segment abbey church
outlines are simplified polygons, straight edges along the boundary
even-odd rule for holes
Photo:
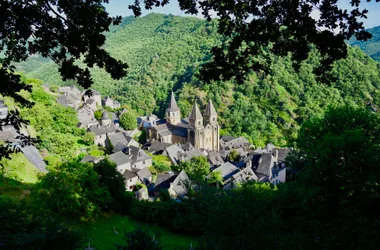
[[[219,137],[220,127],[217,121],[217,113],[210,99],[203,114],[203,117],[196,102],[194,104],[191,112],[188,118],[182,119],[180,111],[172,91],[171,94],[169,105],[166,111],[166,118],[164,123],[153,126],[149,134],[150,140],[156,140],[167,143],[179,143],[184,144],[188,142],[197,148],[215,151],[219,151]]]

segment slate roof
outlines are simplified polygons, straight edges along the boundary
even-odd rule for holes
[[[180,137],[184,137],[187,138],[188,131],[187,128],[186,128],[179,126],[171,126],[170,131],[172,134]]]
[[[111,124],[109,125],[103,126],[97,125],[93,125],[88,128],[88,131],[91,132],[95,133],[97,135],[103,135],[109,133],[114,133],[116,131],[116,127],[115,124]]]
[[[259,158],[259,164],[256,170],[257,175],[258,174],[261,174],[269,177],[271,173],[270,172],[274,164],[274,156],[270,153],[263,153],[261,156],[260,160]]]
[[[122,165],[131,161],[130,157],[122,152],[123,151],[119,151],[113,154],[109,155],[110,160],[116,164],[118,166]]]
[[[95,100],[91,98],[86,100],[86,104],[91,104],[95,102]]]
[[[132,150],[132,165],[136,162],[140,162],[146,160],[151,159],[151,158],[144,150],[131,146],[130,147]]]
[[[105,120],[110,119],[108,112],[104,111],[102,114],[102,120]]]
[[[155,140],[153,141],[152,141],[148,151],[154,153],[158,152],[162,152],[164,150],[168,147],[172,145],[173,144],[167,143],[162,142]]]
[[[126,169],[123,174],[124,179],[125,177],[125,181],[126,181],[135,177],[137,177],[137,175],[133,172],[127,169]]]
[[[165,149],[165,151],[168,157],[169,157],[173,164],[177,164],[180,159],[180,154],[185,152],[183,150],[183,149],[176,144],[173,144]]]
[[[189,142],[184,143],[186,144],[181,144],[181,148],[184,150],[189,151],[193,149],[195,147]]]
[[[183,161],[190,161],[193,157],[204,156],[204,154],[196,148],[194,148],[191,150],[181,154],[180,160]]]
[[[238,172],[239,172],[239,169],[235,166],[230,163],[231,162],[227,162],[225,163],[219,167],[213,170],[212,172],[220,172],[222,177],[224,181],[228,179]]]
[[[244,182],[250,180],[258,180],[258,178],[254,172],[251,168],[245,168],[236,173],[232,176],[234,180],[235,183],[239,183]]]
[[[173,91],[171,91],[170,101],[169,104],[168,108],[168,112],[175,112],[180,110],[178,106],[174,96]]]
[[[187,193],[187,189],[186,185],[191,181],[183,169],[174,180],[172,183],[171,187],[178,195],[179,196],[183,196]]]
[[[166,122],[165,124],[161,124],[154,127],[154,129],[158,132],[169,130],[168,129]]]
[[[89,155],[87,155],[79,162],[84,163],[91,162],[95,162],[97,158],[93,156]]]
[[[128,145],[128,144],[133,138],[127,135],[126,133],[122,132],[116,132],[118,133],[110,134],[109,133],[108,138],[111,143],[115,148],[117,144],[122,144],[126,146]]]
[[[289,148],[276,148],[274,149],[278,151],[278,162],[281,163],[285,162],[287,156],[292,150]]]
[[[29,145],[21,148],[21,150],[27,159],[38,169],[43,172],[47,172],[46,165],[46,164],[43,159],[36,147]]]
[[[225,163],[223,159],[219,153],[215,151],[209,151],[207,157],[209,161],[213,166],[217,166],[221,165]]]
[[[234,137],[229,135],[224,135],[226,136],[223,136],[219,139],[222,140],[226,142],[228,142],[237,138]]]
[[[65,106],[72,105],[76,102],[80,100],[79,97],[76,96],[70,93],[69,92],[66,96],[65,94],[59,96],[57,102],[62,105]]]
[[[140,170],[136,173],[138,177],[142,180],[145,178],[148,178],[152,176],[152,175],[148,167],[147,167],[145,168],[144,168]]]
[[[231,136],[223,136],[220,141],[220,145],[222,149],[227,150],[234,149],[238,149],[244,147],[244,146],[249,145],[249,141],[246,138],[242,137],[235,138]]]
[[[159,173],[157,176],[157,178],[155,184],[155,190],[164,189],[168,189],[170,187],[170,183],[174,181],[176,179],[177,175],[168,174],[164,173]]]

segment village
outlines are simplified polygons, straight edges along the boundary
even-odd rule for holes
[[[233,188],[246,181],[251,180],[270,183],[275,185],[286,181],[286,173],[285,158],[291,150],[290,148],[278,148],[270,143],[264,148],[258,148],[254,149],[247,139],[240,137],[236,138],[232,136],[219,136],[220,126],[218,122],[218,115],[210,99],[203,115],[195,101],[189,117],[182,118],[173,92],[171,92],[165,119],[161,119],[153,114],[137,118],[138,129],[130,131],[122,129],[118,123],[118,117],[127,110],[120,110],[120,103],[108,97],[102,98],[100,94],[94,90],[87,94],[73,86],[59,88],[60,95],[57,100],[62,105],[74,108],[78,111],[79,126],[95,134],[94,143],[109,150],[109,159],[116,164],[118,170],[125,178],[126,190],[135,192],[137,199],[154,199],[158,194],[160,190],[167,190],[172,198],[181,198],[187,195],[188,185],[191,181],[185,171],[168,171],[160,173],[152,173],[152,155],[162,155],[167,157],[173,166],[177,166],[184,162],[190,162],[192,158],[201,156],[206,157],[211,173],[216,172],[220,173],[223,189]],[[94,112],[102,107],[120,111],[110,112],[104,111],[100,120],[95,119]],[[135,134],[142,131],[146,134],[146,142],[142,145],[133,138]],[[95,157],[88,155],[83,158],[82,162],[97,162],[105,157]]]
[[[87,155],[80,161],[84,163],[89,162],[97,163],[106,157],[116,165],[117,169],[125,179],[125,187],[127,191],[135,192],[136,196],[139,200],[155,200],[162,190],[167,191],[172,199],[184,198],[191,186],[191,180],[186,172],[177,167],[198,157],[206,157],[209,169],[209,173],[206,179],[216,174],[220,177],[220,184],[223,189],[230,189],[250,180],[270,183],[275,185],[286,182],[286,169],[285,160],[291,148],[279,148],[270,143],[263,148],[254,148],[245,137],[236,138],[228,135],[220,136],[220,127],[216,110],[210,99],[202,115],[196,101],[188,117],[182,118],[173,92],[171,92],[165,118],[159,118],[153,114],[136,118],[137,128],[133,130],[124,130],[119,124],[119,117],[128,110],[122,109],[120,103],[108,97],[103,97],[95,90],[81,91],[75,86],[59,87],[57,102],[62,105],[76,110],[79,122],[76,126],[94,134],[94,144],[103,148],[108,152],[106,156],[98,157]],[[21,150],[31,163],[42,172],[46,172],[46,164],[35,145],[21,146]],[[17,134],[14,128],[7,126],[1,131],[0,136],[2,140],[17,143]],[[169,162],[172,167],[170,171],[157,171],[153,166],[155,156],[161,156]],[[1,116],[6,118],[7,108],[2,101],[0,105]],[[145,133],[144,141],[137,142],[136,135]],[[95,118],[95,113],[100,111],[102,112],[100,120]],[[22,132],[27,135],[27,130]]]

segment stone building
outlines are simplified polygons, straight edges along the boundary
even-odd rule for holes
[[[157,140],[161,142],[174,144],[177,143],[184,144],[190,142],[195,148],[217,151],[219,151],[219,139],[220,127],[217,120],[217,113],[210,99],[204,112],[203,117],[196,102],[194,104],[191,112],[188,118],[182,119],[181,116],[180,110],[175,99],[173,92],[172,92],[168,108],[166,111],[166,123],[155,126],[152,127],[149,134],[150,141]]]

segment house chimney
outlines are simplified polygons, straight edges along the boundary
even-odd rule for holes
[[[278,150],[274,150],[275,152],[275,157],[277,161],[278,159]]]

